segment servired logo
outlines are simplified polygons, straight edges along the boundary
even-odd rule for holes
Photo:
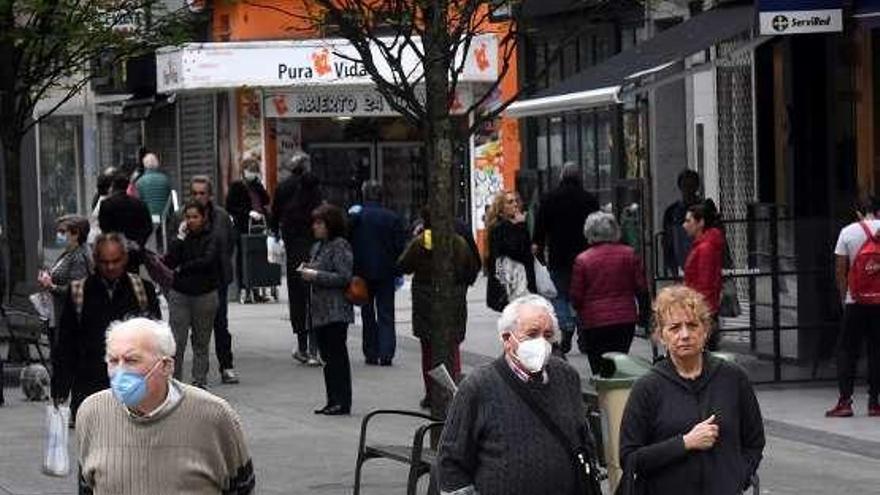
[[[312,58],[313,66],[319,77],[327,74],[332,71],[330,60],[330,52],[328,48],[324,48],[312,53],[311,58]]]
[[[477,67],[481,72],[485,72],[489,68],[490,64],[488,55],[487,50],[487,46],[485,43],[481,43],[474,51]]]

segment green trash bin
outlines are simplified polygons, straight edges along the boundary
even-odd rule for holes
[[[603,353],[603,358],[610,360],[614,365],[614,372],[610,377],[596,376],[591,377],[591,382],[597,391],[599,407],[601,414],[603,445],[610,489],[613,494],[622,475],[619,457],[619,435],[623,412],[629,396],[630,390],[637,379],[649,371],[652,366],[650,362],[641,358],[617,352]]]

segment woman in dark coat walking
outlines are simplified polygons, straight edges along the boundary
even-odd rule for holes
[[[185,237],[173,240],[165,259],[166,265],[174,270],[172,289],[168,294],[170,323],[176,341],[175,378],[181,381],[183,374],[184,358],[190,331],[193,348],[192,383],[202,388],[206,388],[209,363],[209,348],[218,301],[218,288],[220,284],[218,239],[209,231],[206,206],[193,200],[184,207],[185,223]]]
[[[498,279],[496,275],[496,261],[503,256],[523,265],[526,273],[527,291],[531,293],[537,293],[534,265],[534,259],[531,249],[531,243],[520,201],[518,195],[514,192],[506,191],[497,194],[487,214],[486,222],[488,253],[485,268],[487,276],[487,304],[490,308],[500,312],[507,304],[509,299],[505,287]],[[525,292],[513,296],[524,295]]]
[[[252,229],[259,234],[264,232],[257,230],[258,226],[264,230],[268,227],[270,198],[261,180],[260,163],[257,159],[247,158],[242,161],[242,179],[230,184],[226,199],[226,209],[232,218],[236,233],[240,236],[250,234]],[[240,296],[242,302],[264,302],[266,299],[261,290],[248,287],[243,278],[242,268],[244,261],[241,237],[237,237],[236,262],[236,274],[237,286],[240,291],[245,290]]]
[[[56,241],[64,246],[64,250],[55,261],[51,268],[40,273],[38,280],[39,285],[52,296],[53,315],[49,323],[51,344],[50,348],[54,348],[58,325],[70,282],[85,278],[91,273],[92,265],[92,257],[86,244],[90,229],[89,220],[83,216],[75,215],[65,215],[57,219],[57,232]]]
[[[686,286],[671,286],[660,291],[654,303],[654,336],[664,344],[668,354],[634,385],[625,408],[620,433],[620,457],[624,472],[624,493],[695,495],[737,495],[747,488],[760,463],[765,443],[761,411],[748,377],[741,367],[705,352],[711,317],[708,307],[700,294]]]
[[[402,273],[413,274],[411,294],[412,298],[412,327],[414,336],[420,340],[422,355],[422,370],[425,389],[425,396],[419,405],[424,408],[430,406],[430,392],[432,379],[427,375],[433,364],[431,336],[434,297],[432,293],[432,254],[433,248],[430,213],[426,208],[421,214],[423,222],[416,236],[411,240],[398,260],[398,268]],[[457,380],[460,374],[460,359],[459,346],[465,337],[467,318],[467,289],[473,276],[480,268],[480,260],[461,235],[455,233],[453,241],[453,265],[455,269],[453,296],[455,304],[449,336],[449,344],[453,367],[450,371],[453,379]]]
[[[348,325],[353,322],[353,307],[345,296],[345,290],[352,278],[353,264],[353,253],[350,245],[344,237],[346,226],[345,213],[337,206],[325,204],[314,210],[312,227],[314,236],[317,240],[312,249],[311,260],[298,270],[303,280],[311,285],[310,312],[310,322],[317,337],[320,356],[324,363],[324,374],[327,402],[323,408],[315,410],[315,414],[334,415],[348,415],[351,408],[351,371],[346,341]]]

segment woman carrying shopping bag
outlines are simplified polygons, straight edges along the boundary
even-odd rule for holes
[[[208,229],[205,206],[195,201],[187,203],[184,209],[185,222],[177,238],[171,244],[164,260],[166,265],[174,271],[174,278],[168,295],[170,322],[177,346],[174,377],[182,381],[184,358],[190,331],[193,348],[192,385],[206,388],[209,363],[209,347],[218,298],[217,291],[219,284],[217,241]]]

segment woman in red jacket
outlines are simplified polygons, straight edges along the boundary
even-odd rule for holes
[[[602,354],[613,351],[627,353],[633,339],[636,321],[646,322],[650,309],[647,286],[641,261],[633,249],[629,246],[620,242],[620,227],[612,214],[596,211],[587,217],[584,227],[584,234],[589,247],[575,258],[570,288],[570,300],[580,319],[578,345],[581,351],[587,354],[593,375],[604,374]]]
[[[708,200],[689,206],[683,225],[684,229],[693,240],[692,246],[685,262],[684,273],[684,281],[685,285],[699,292],[705,300],[715,323],[709,337],[708,346],[710,350],[717,350],[720,337],[718,330],[718,316],[722,287],[722,267],[725,239],[714,203]]]

